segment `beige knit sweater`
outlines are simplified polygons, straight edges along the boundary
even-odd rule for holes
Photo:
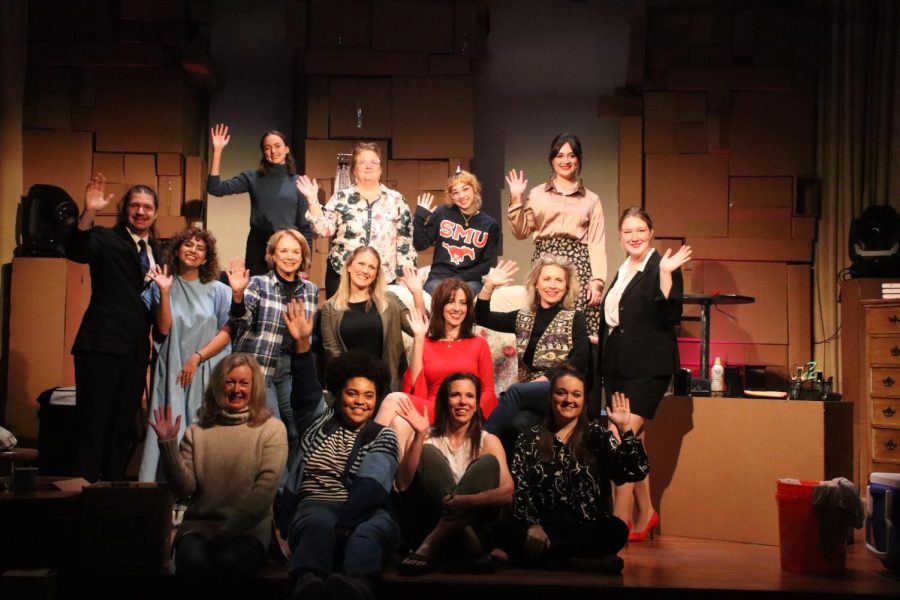
[[[287,459],[288,447],[285,425],[277,418],[270,418],[261,425],[252,428],[242,419],[205,428],[192,424],[187,430],[179,447],[175,438],[159,442],[160,452],[166,477],[176,497],[192,497],[176,539],[190,533],[199,533],[208,537],[215,535],[237,536],[246,534],[256,538],[267,548],[271,539],[272,507],[278,483]]]

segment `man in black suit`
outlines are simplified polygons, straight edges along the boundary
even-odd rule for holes
[[[113,196],[104,194],[105,178],[97,174],[86,188],[84,211],[66,239],[67,259],[90,265],[92,294],[72,349],[75,359],[76,407],[78,433],[77,462],[81,475],[89,481],[123,479],[137,435],[134,419],[144,393],[149,355],[149,339],[150,315],[141,298],[148,270],[155,265],[154,254],[156,250],[155,222],[159,203],[156,193],[146,186],[134,186],[127,191],[121,202],[117,223],[113,228],[93,226],[94,217],[109,204]]]

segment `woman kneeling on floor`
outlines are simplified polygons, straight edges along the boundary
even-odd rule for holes
[[[313,323],[293,301],[286,316],[289,331],[296,341],[292,362],[292,401],[297,407],[295,415],[312,414],[311,423],[297,423],[298,431],[303,431],[298,451],[288,468],[276,505],[277,525],[290,546],[289,574],[296,580],[292,598],[328,597],[335,599],[372,598],[372,585],[381,574],[384,558],[391,555],[399,539],[399,528],[386,508],[398,460],[398,443],[394,431],[373,421],[378,402],[390,391],[391,376],[387,364],[367,353],[347,353],[331,362],[326,377],[327,386],[334,399],[334,408],[326,408],[309,343]],[[318,398],[318,408],[313,411],[301,410],[300,406]]]
[[[404,465],[417,461],[415,478],[404,503],[404,518],[411,523],[406,531],[409,541],[420,544],[399,564],[399,572],[408,576],[428,572],[445,545],[454,544],[457,553],[468,559],[469,567],[481,570],[490,570],[493,563],[486,553],[486,537],[499,515],[500,507],[509,503],[513,492],[513,484],[502,445],[497,437],[484,430],[480,404],[481,382],[475,375],[468,373],[454,373],[444,379],[436,396],[434,426],[425,438],[428,427],[427,415],[419,415],[407,399],[402,399],[397,412],[400,418],[407,420],[416,431],[416,435],[404,458]]]
[[[620,393],[614,394],[608,413],[609,422],[617,427],[621,442],[597,422],[589,422],[584,405],[584,378],[578,369],[564,363],[551,374],[548,416],[541,425],[519,436],[512,464],[512,473],[515,483],[512,518],[503,521],[499,534],[502,548],[514,559],[545,568],[555,568],[576,557],[598,558],[593,569],[609,572],[619,572],[624,564],[616,554],[627,542],[628,528],[622,520],[613,516],[610,480],[617,484],[640,481],[647,475],[649,468],[643,445],[631,429],[629,400]]]

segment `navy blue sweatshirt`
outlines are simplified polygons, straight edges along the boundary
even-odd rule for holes
[[[454,205],[442,205],[432,213],[421,207],[417,207],[414,219],[413,243],[416,250],[421,251],[434,245],[435,249],[429,279],[455,277],[465,281],[479,281],[492,267],[496,266],[501,242],[501,230],[499,225],[492,217],[481,211],[465,220],[460,210]]]

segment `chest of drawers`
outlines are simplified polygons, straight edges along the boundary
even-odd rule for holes
[[[862,414],[866,421],[862,468],[866,471],[860,473],[860,485],[866,485],[870,471],[900,472],[900,302],[881,300],[865,300],[861,302],[864,314],[864,342],[860,359],[862,388],[860,392],[864,403]]]

